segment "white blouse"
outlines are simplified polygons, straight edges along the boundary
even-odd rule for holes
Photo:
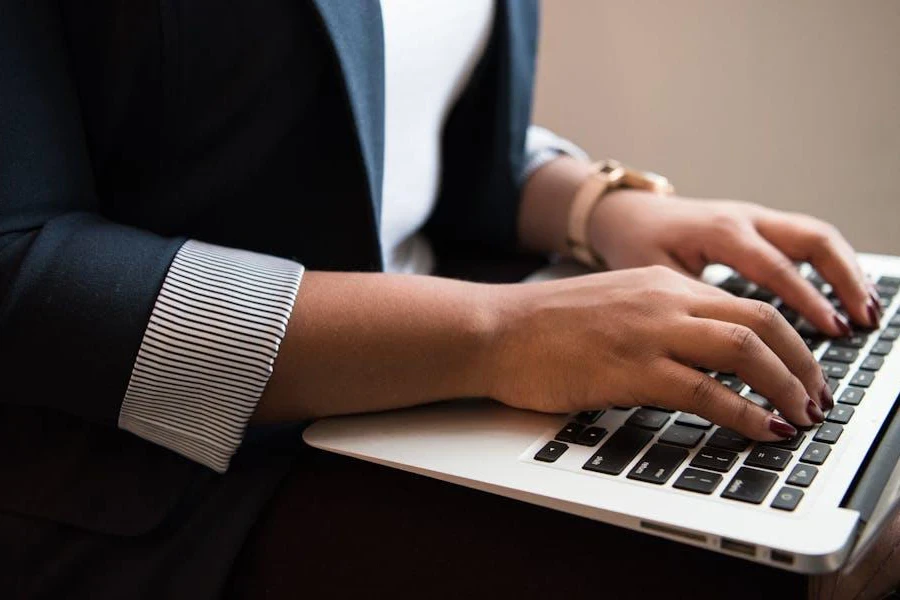
[[[450,110],[469,80],[487,45],[494,17],[494,0],[461,0],[430,2],[419,0],[381,0],[385,45],[385,136],[383,193],[380,234],[385,268],[388,272],[427,273],[433,269],[434,257],[426,239],[418,232],[434,210],[440,177],[441,149],[441,132]]]

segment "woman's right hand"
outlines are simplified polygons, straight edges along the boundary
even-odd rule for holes
[[[693,413],[759,441],[776,441],[797,433],[785,420],[733,392],[695,367],[733,373],[770,401],[787,421],[803,427],[823,420],[823,412],[834,404],[821,368],[794,329],[772,306],[758,301],[742,299],[663,267],[651,267],[603,273],[543,283],[517,284],[497,287],[499,325],[491,353],[490,396],[513,407],[557,413],[621,406],[651,405]]]

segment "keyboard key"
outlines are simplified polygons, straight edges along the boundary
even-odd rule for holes
[[[627,478],[657,484],[664,484],[687,457],[689,453],[687,449],[660,444],[655,444],[648,450],[629,473]]]
[[[868,336],[867,334],[855,334],[848,337],[835,339],[832,343],[834,345],[858,349],[862,348],[866,344]]]
[[[850,405],[858,405],[865,396],[865,390],[863,389],[850,386],[842,392],[838,400],[839,403]]]
[[[575,443],[578,436],[584,429],[584,426],[574,422],[570,422],[561,430],[556,434],[555,439],[559,441],[571,443]]]
[[[881,308],[882,312],[883,311],[888,309],[892,301],[892,297],[888,297],[882,296],[879,299],[879,304]]]
[[[885,298],[891,299],[897,294],[900,289],[896,286],[889,285],[883,284],[876,284],[875,288],[879,296]]]
[[[550,463],[555,462],[568,448],[567,444],[551,441],[546,444],[535,456],[535,460]]]
[[[788,322],[792,324],[796,322],[799,317],[799,313],[789,307],[785,304],[781,304],[777,309]]]
[[[811,351],[815,351],[824,342],[826,338],[823,336],[803,336],[803,342]]]
[[[784,440],[773,442],[767,442],[767,445],[788,450],[797,450],[802,443],[806,436],[803,432],[799,432],[794,436]]]
[[[704,418],[688,413],[681,413],[676,420],[676,424],[707,430],[712,427],[712,423]]]
[[[839,363],[822,360],[820,361],[820,365],[825,375],[829,377],[840,379],[846,376],[849,371],[849,366],[843,363]]]
[[[730,374],[724,374],[720,373],[715,378],[721,383],[736,393],[740,393],[745,386],[744,382],[734,375]]]
[[[782,471],[794,456],[789,451],[768,446],[756,446],[749,454],[745,460],[745,465],[763,468],[778,471]]]
[[[840,379],[828,377],[827,380],[828,388],[833,395],[837,389],[840,385],[841,381]]]
[[[832,345],[827,348],[823,356],[823,359],[830,361],[842,363],[854,363],[858,357],[858,350],[855,349]]]
[[[635,407],[617,406],[616,406],[611,407],[615,410],[622,411],[630,411]]]
[[[737,296],[745,296],[750,292],[751,286],[750,282],[743,278],[737,275],[733,275],[717,286],[721,289]]]
[[[721,495],[725,498],[756,504],[761,503],[776,482],[778,477],[773,473],[752,469],[742,466],[737,472]]]
[[[755,392],[751,391],[744,397],[748,400],[767,411],[773,411],[774,407],[767,398]]]
[[[722,475],[696,469],[686,468],[674,483],[672,487],[705,494],[711,494],[723,479]]]
[[[837,404],[827,413],[826,420],[833,423],[844,424],[848,423],[854,412],[852,406]]]
[[[588,427],[578,435],[575,441],[576,444],[593,447],[605,437],[607,433],[606,429],[598,427]]]
[[[815,270],[812,270],[807,274],[806,279],[815,287],[821,291],[827,283],[821,275]]]
[[[782,487],[777,494],[771,505],[773,508],[781,510],[794,511],[805,493],[801,490],[787,487]]]
[[[747,448],[750,444],[750,440],[746,438],[738,433],[731,430],[719,427],[713,434],[707,442],[708,446],[737,452],[741,452]]]
[[[755,300],[767,303],[771,303],[776,297],[776,296],[772,291],[761,287],[759,287],[747,297],[750,299]]]
[[[582,469],[615,475],[620,474],[624,469],[650,441],[654,435],[648,431],[633,427],[623,426],[613,433],[609,438],[588,461]]]
[[[889,341],[893,341],[897,340],[900,335],[900,327],[889,326],[884,329],[881,334],[879,338],[880,340]]]
[[[900,327],[900,313],[898,313],[890,319],[888,325],[892,327]]]
[[[878,371],[882,367],[884,362],[884,358],[880,356],[874,355],[868,355],[860,365],[860,369],[871,371]]]
[[[821,442],[829,444],[834,444],[840,437],[843,432],[843,426],[839,424],[827,422],[820,426],[813,439],[816,442]]]
[[[831,450],[830,446],[824,444],[812,442],[808,445],[799,460],[802,462],[817,465],[823,464]]]
[[[893,343],[889,341],[883,340],[878,340],[873,346],[870,352],[873,355],[881,356],[885,356],[890,353],[893,347]]]
[[[599,409],[601,410],[585,411],[579,412],[575,417],[575,421],[586,425],[590,425],[596,422],[598,418],[604,414],[605,410]]]
[[[795,328],[799,334],[803,337],[815,337],[820,334],[819,330],[805,319],[801,319],[800,322],[795,325]]]
[[[849,383],[855,386],[866,388],[870,386],[874,379],[875,374],[871,371],[859,370],[853,376]]]
[[[896,287],[900,287],[900,277],[882,276],[877,282],[877,284],[882,285],[887,285]]]
[[[733,467],[738,457],[737,453],[726,450],[719,449],[706,446],[697,453],[690,464],[695,467],[722,472],[727,472]]]
[[[625,424],[652,430],[657,431],[663,427],[669,419],[669,415],[666,413],[647,408],[641,408],[630,416]]]
[[[669,426],[659,439],[658,441],[688,448],[693,448],[698,444],[705,434],[703,430],[691,427],[674,424]]]
[[[818,473],[818,469],[813,466],[805,464],[799,464],[795,466],[786,480],[789,484],[801,487],[808,487],[812,482]]]

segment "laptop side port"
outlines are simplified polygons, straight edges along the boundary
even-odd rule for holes
[[[650,531],[658,532],[664,534],[683,538],[704,543],[707,541],[707,537],[701,534],[691,531],[649,521],[641,520],[640,525],[641,527]]]
[[[751,544],[724,537],[720,539],[720,547],[724,550],[752,557],[756,557],[756,546]]]
[[[772,561],[787,565],[793,565],[795,559],[793,554],[788,553],[772,549],[770,555]]]

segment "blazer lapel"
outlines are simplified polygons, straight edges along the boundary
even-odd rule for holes
[[[374,224],[378,227],[380,219],[383,170],[384,128],[384,37],[379,0],[313,0],[327,30],[340,66],[369,186]]]

